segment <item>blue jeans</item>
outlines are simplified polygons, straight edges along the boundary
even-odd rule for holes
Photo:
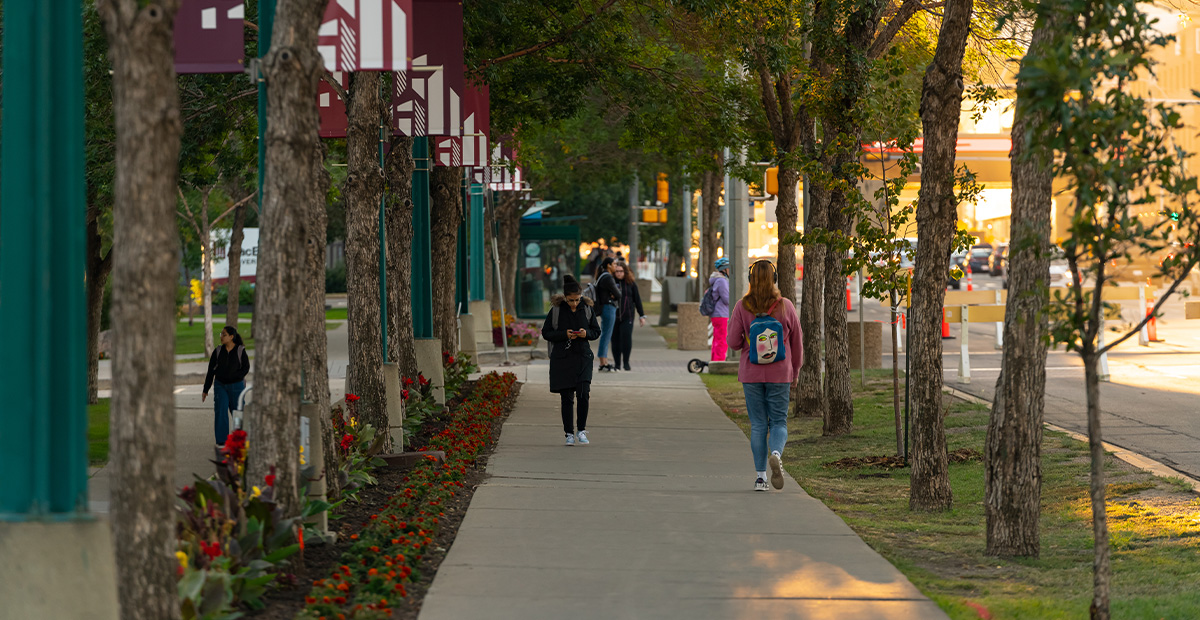
[[[230,432],[230,414],[237,404],[240,396],[245,387],[245,382],[243,381],[232,384],[223,384],[216,380],[213,387],[214,391],[214,401],[215,417],[214,427],[216,444],[224,445]]]
[[[600,310],[601,330],[601,335],[599,345],[598,357],[607,358],[611,338],[616,320],[617,309],[615,305],[606,303],[602,305]]]
[[[754,463],[756,471],[766,471],[769,452],[779,451],[782,455],[787,439],[787,415],[790,396],[790,383],[744,383],[743,387],[747,410],[751,424],[750,439]]]

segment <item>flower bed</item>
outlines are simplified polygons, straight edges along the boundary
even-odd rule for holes
[[[439,466],[433,456],[411,471],[383,509],[371,516],[371,523],[359,533],[351,535],[353,542],[332,574],[314,582],[300,618],[350,619],[363,620],[390,618],[394,602],[408,595],[407,585],[419,579],[418,567],[429,546],[433,542],[444,514],[441,507],[445,501],[459,493],[468,470],[491,439],[493,422],[506,412],[505,405],[514,388],[515,376],[510,373],[502,375],[492,373],[482,378],[471,393],[454,411],[452,421],[421,450],[444,450],[447,460]]]

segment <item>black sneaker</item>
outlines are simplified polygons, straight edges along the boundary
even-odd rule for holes
[[[627,363],[625,363],[623,369],[624,367],[624,371],[631,371],[631,368],[629,364]]]
[[[757,491],[765,492],[769,490],[768,482],[762,478],[757,478],[754,486],[754,490]]]

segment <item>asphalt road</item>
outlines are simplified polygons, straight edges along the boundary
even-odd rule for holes
[[[1194,478],[1200,478],[1200,321],[1184,321],[1182,298],[1170,300],[1157,327],[1157,335],[1162,341],[1139,347],[1136,335],[1109,353],[1110,381],[1101,383],[1102,433],[1105,441],[1149,457]],[[1001,352],[995,348],[995,324],[971,324],[968,336],[970,383],[963,383],[958,379],[962,332],[956,323],[949,328],[954,339],[943,340],[945,384],[989,401],[993,398],[1001,361]],[[1087,434],[1083,364],[1078,355],[1059,348],[1047,354],[1045,421],[1076,432]],[[887,320],[887,312],[877,301],[868,299],[863,307],[866,320]],[[999,289],[999,279],[983,275],[973,276],[975,289]],[[890,337],[885,326],[884,366],[891,366]],[[1137,301],[1123,305],[1124,317],[1135,318]],[[858,321],[859,307],[857,298],[848,319]],[[1120,321],[1112,321],[1109,327],[1119,326]],[[905,364],[902,352],[898,363]],[[1109,337],[1120,335],[1109,330]]]

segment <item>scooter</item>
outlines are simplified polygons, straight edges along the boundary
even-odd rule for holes
[[[703,372],[709,364],[701,359],[695,358],[688,362],[687,366],[688,372],[697,374]]]

